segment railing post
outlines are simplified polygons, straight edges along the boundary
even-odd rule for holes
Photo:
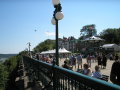
[[[54,59],[53,62],[53,68],[52,66],[53,72],[53,90],[56,90],[56,74],[55,67],[55,63],[56,63]]]

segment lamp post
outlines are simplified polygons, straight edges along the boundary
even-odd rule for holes
[[[29,51],[29,55],[31,58],[30,46],[31,46],[30,42],[26,43],[28,44],[28,51],[29,49],[28,53]]]
[[[56,65],[59,65],[59,58],[58,45],[58,20],[64,19],[63,18],[64,16],[61,10],[62,10],[61,3],[60,5],[60,0],[52,0],[55,10],[53,14],[53,19],[52,17],[51,23],[54,25],[56,25]]]

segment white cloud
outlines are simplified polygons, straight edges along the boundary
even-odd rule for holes
[[[45,32],[46,36],[55,36],[55,32],[47,32],[49,31]],[[59,33],[59,35],[60,35],[60,34]]]

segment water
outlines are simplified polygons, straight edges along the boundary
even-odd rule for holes
[[[7,58],[0,58],[0,61],[4,62]]]

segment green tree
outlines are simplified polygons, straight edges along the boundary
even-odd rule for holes
[[[6,71],[6,67],[4,66],[2,62],[0,62],[0,90],[5,90],[5,89],[7,82],[8,76],[8,72]]]
[[[100,33],[100,37],[104,39],[105,39],[106,43],[111,43],[120,44],[120,28],[116,29],[117,28],[111,29],[113,28],[109,28]]]
[[[7,68],[8,72],[11,73],[14,69],[15,67],[16,69],[17,61],[17,56],[13,56],[15,57],[12,57],[8,59],[4,62],[4,64]]]
[[[97,30],[96,32],[95,25],[93,24],[89,25],[87,25],[83,26],[83,27],[80,31],[81,33],[80,34],[82,39],[87,38],[91,36],[93,36],[97,35]]]
[[[36,52],[40,52],[50,50],[55,48],[55,40],[52,40],[48,39],[46,40],[43,42],[42,42],[35,47],[34,50]]]
[[[4,61],[6,62],[0,62],[0,90],[4,90],[7,89],[7,90],[11,87],[15,89],[13,90],[17,90],[14,88],[16,87],[15,84],[15,79],[16,77],[18,64],[21,59],[21,55],[19,55],[11,57],[6,60]]]

